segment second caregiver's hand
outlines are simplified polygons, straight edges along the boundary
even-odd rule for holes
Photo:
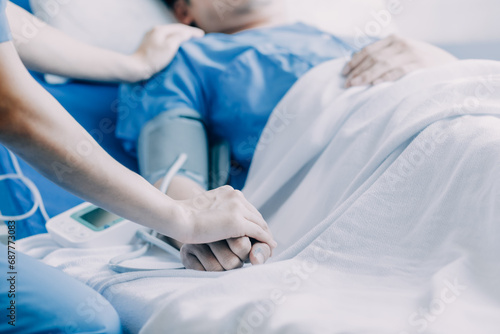
[[[229,186],[223,187],[206,192],[187,200],[176,201],[181,209],[177,218],[179,222],[178,226],[179,230],[172,233],[164,233],[173,237],[177,240],[185,244],[204,244],[222,240],[243,237],[249,237],[266,244],[272,249],[277,246],[269,229],[267,224],[258,210],[249,203],[241,192]]]
[[[192,38],[203,37],[204,32],[200,29],[180,24],[168,24],[155,27],[147,33],[143,39],[141,44],[134,54],[129,57],[136,65],[139,70],[136,72],[138,76],[132,76],[128,81],[134,82],[135,81],[148,79],[153,75],[167,66],[173,59],[182,43]]]

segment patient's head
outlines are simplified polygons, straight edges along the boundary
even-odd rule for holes
[[[212,32],[233,33],[243,30],[277,23],[281,22],[282,5],[281,0],[164,0],[173,11],[177,19],[182,23],[196,26],[208,33]]]

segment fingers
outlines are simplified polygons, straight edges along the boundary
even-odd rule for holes
[[[246,220],[246,221],[242,222],[243,226],[242,229],[241,236],[245,236],[256,239],[256,240],[267,244],[273,249],[277,247],[277,244],[270,233],[266,231],[261,227],[254,223],[250,221]]]
[[[250,253],[250,262],[254,265],[258,265],[263,264],[270,258],[271,254],[271,250],[267,244],[261,243],[255,243],[252,248],[251,252]]]
[[[394,69],[388,71],[373,81],[373,85],[376,85],[384,82],[388,82],[395,81],[401,78],[408,73],[411,72],[417,68],[418,66],[410,64],[409,65],[401,66]]]
[[[179,203],[185,213],[181,215],[188,219],[181,225],[182,227],[177,239],[188,244],[197,244],[208,243],[232,238],[249,237],[268,244],[271,248],[275,248],[277,244],[274,240],[267,224],[261,214],[244,197],[242,193],[228,186],[226,186],[210,191],[186,201],[180,201]]]
[[[370,84],[384,74],[389,71],[394,67],[394,64],[391,64],[385,61],[380,61],[369,68],[358,74],[357,74],[352,78],[348,78],[347,81],[346,86],[353,86]]]
[[[354,55],[349,63],[348,62],[341,73],[345,76],[347,75],[362,62],[370,55],[388,46],[393,43],[394,37],[390,36],[366,47],[362,50]]]
[[[205,271],[220,271],[237,269],[243,267],[244,260],[239,257],[246,259],[251,248],[250,241],[246,238],[239,238],[242,239],[247,239],[248,245],[244,242],[239,244],[236,240],[232,240],[234,250],[235,249],[241,254],[246,251],[245,255],[236,255],[225,240],[209,244],[198,245],[186,244],[181,249],[181,258],[184,265],[187,269],[191,269]]]
[[[208,244],[214,256],[217,260],[220,265],[226,270],[230,270],[240,268],[243,266],[243,260],[232,251],[229,247],[227,241],[219,241],[219,242]]]
[[[184,245],[181,249],[181,259],[183,264],[186,268],[187,269],[191,269],[201,271],[205,271],[205,269],[201,263],[195,255],[187,251],[187,247],[185,248],[183,247],[188,245]]]
[[[249,214],[245,216],[246,219],[253,222],[261,227],[261,228],[270,233],[269,227],[268,226],[262,215],[251,203],[247,201],[244,195],[241,191],[232,189],[234,193],[233,193],[237,200],[241,201],[241,202],[249,212]]]
[[[224,271],[224,269],[212,252],[209,246],[205,244],[198,245],[194,245],[186,244],[181,249],[181,258],[183,263],[186,267],[188,269],[200,270],[205,271]],[[201,269],[198,263],[202,266]],[[193,257],[197,259],[195,261]]]
[[[193,27],[188,26],[181,24],[168,24],[164,25],[155,26],[149,33],[166,36],[178,34],[188,35],[192,37],[203,37],[204,34],[203,30]]]
[[[231,196],[231,200],[237,203],[236,206],[239,212],[242,208],[237,205],[241,205],[248,211],[243,215],[246,220],[255,224],[259,227],[272,238],[272,235],[266,222],[260,212],[250,203],[246,199],[241,191],[235,190],[229,186],[225,186],[221,188],[218,188],[225,191]],[[258,230],[252,229],[256,232]],[[270,246],[274,248],[271,243]],[[254,236],[246,235],[252,237]]]
[[[241,237],[239,238],[232,238],[227,240],[227,243],[232,252],[242,261],[244,261],[247,259],[251,249],[252,249],[252,245],[250,239],[247,237]]]

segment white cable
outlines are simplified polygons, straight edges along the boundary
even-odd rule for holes
[[[24,183],[27,188],[33,193],[34,201],[32,208],[27,212],[23,214],[14,216],[8,216],[0,215],[0,220],[9,221],[18,221],[26,219],[34,215],[39,207],[39,203],[36,198],[33,191],[33,187],[35,187],[32,181],[23,176],[15,174],[6,174],[0,176],[0,181],[9,180],[7,179],[14,180],[19,180]]]
[[[149,234],[143,230],[139,230],[137,233],[137,236],[146,241],[156,246],[180,260],[180,255],[179,250],[167,243],[150,234]]]
[[[0,213],[0,220],[10,221],[11,220],[17,221],[26,219],[32,216],[36,213],[38,208],[46,222],[50,219],[46,211],[44,206],[42,197],[38,189],[34,183],[28,178],[23,173],[18,160],[16,156],[9,150],[7,150],[9,155],[16,174],[6,174],[0,176],[0,182],[8,179],[13,180],[20,180],[30,191],[32,193],[34,202],[32,207],[29,211],[24,214],[13,216],[5,216]]]
[[[186,161],[187,159],[187,154],[183,153],[179,155],[179,156],[172,166],[167,172],[165,176],[159,189],[161,192],[166,193],[170,184],[172,180],[182,167]]]

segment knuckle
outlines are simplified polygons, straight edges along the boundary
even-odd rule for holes
[[[192,249],[193,245],[189,244],[185,244],[181,247],[180,252],[181,257],[188,257],[188,255],[192,253],[191,247]]]
[[[239,238],[234,240],[233,242],[233,246],[235,249],[236,250],[243,253],[247,253],[250,252],[251,248],[251,243],[249,238],[245,237],[243,238]]]
[[[228,185],[225,185],[220,188],[221,189],[225,191],[234,191],[234,188],[232,186]]]

